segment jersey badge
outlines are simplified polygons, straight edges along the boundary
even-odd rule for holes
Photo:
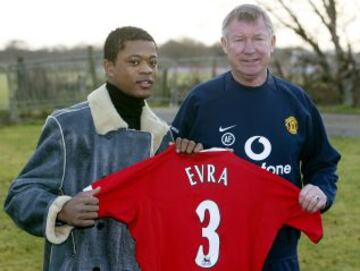
[[[291,116],[285,119],[285,126],[287,130],[289,133],[294,135],[298,133],[298,123],[297,119],[293,116]]]

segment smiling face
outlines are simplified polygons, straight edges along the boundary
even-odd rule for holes
[[[260,18],[255,21],[240,21],[234,18],[229,24],[221,40],[222,46],[224,51],[227,55],[229,61],[232,68],[232,73],[236,81],[249,86],[258,86],[264,83],[267,77],[267,68],[270,62],[271,54],[274,50],[275,44],[275,37],[267,27],[262,18]]]
[[[108,82],[114,85],[120,89],[126,94],[130,96],[144,99],[150,97],[152,93],[152,88],[155,82],[158,70],[158,56],[155,43],[151,41],[141,40],[136,40],[132,41],[126,41],[123,49],[119,51],[114,61],[104,59],[104,66]]]

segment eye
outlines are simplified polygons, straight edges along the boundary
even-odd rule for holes
[[[139,65],[140,64],[140,60],[135,58],[131,58],[128,62],[132,65],[135,66]]]
[[[158,64],[158,60],[154,58],[155,59],[151,59],[150,61],[150,65],[153,67],[156,67]]]
[[[244,40],[244,38],[237,38],[232,41],[234,42],[243,42]]]
[[[266,38],[262,36],[257,36],[253,39],[256,41],[262,41],[266,40]]]

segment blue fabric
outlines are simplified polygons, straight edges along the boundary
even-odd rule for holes
[[[309,183],[319,186],[328,197],[326,209],[330,207],[334,200],[337,180],[336,169],[340,156],[334,148],[330,145],[319,113],[304,90],[284,80],[277,78],[269,72],[267,80],[261,87],[250,87],[244,86],[235,81],[231,73],[228,72],[212,80],[196,86],[186,98],[174,120],[172,130],[175,137],[185,137],[204,144],[204,148],[215,147],[225,147],[232,148],[237,155],[266,169],[279,175],[299,187]],[[297,255],[297,243],[300,235],[298,231],[288,227],[283,227],[280,231],[269,254],[264,270],[298,270]]]
[[[290,257],[278,260],[268,261],[264,264],[263,271],[298,271],[300,270],[298,260],[299,259],[295,256],[290,256]]]

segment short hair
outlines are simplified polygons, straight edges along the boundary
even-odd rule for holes
[[[115,62],[118,52],[125,48],[125,42],[130,41],[134,41],[141,40],[154,42],[155,46],[156,46],[155,40],[153,38],[148,32],[140,28],[131,26],[124,27],[118,28],[110,32],[106,39],[104,46],[104,59]]]
[[[239,21],[251,22],[255,22],[260,18],[262,18],[270,34],[273,34],[274,32],[272,21],[265,11],[258,6],[257,5],[249,4],[244,4],[236,7],[231,11],[227,15],[224,19],[223,21],[222,28],[222,35],[225,36],[228,25],[235,19]]]

